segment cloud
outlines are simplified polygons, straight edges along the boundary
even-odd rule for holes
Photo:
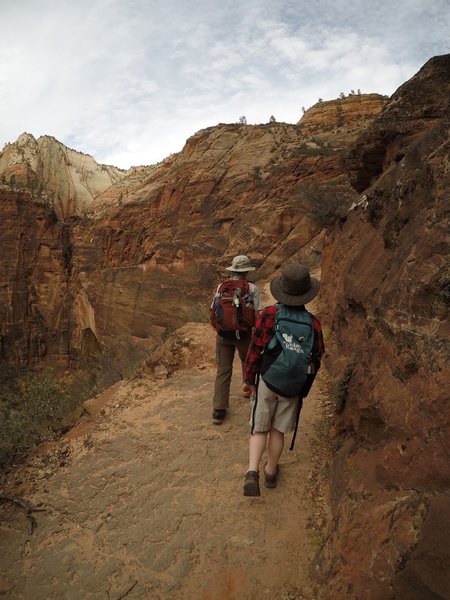
[[[386,0],[375,3],[358,0],[277,0],[225,0],[220,3],[210,0],[78,0],[24,0],[19,3],[1,3],[0,18],[5,25],[0,40],[0,146],[27,131],[37,136],[47,134],[78,150],[92,154],[98,161],[124,166],[153,163],[182,148],[185,140],[199,129],[222,122],[236,122],[244,113],[249,123],[267,122],[272,113],[280,121],[295,122],[301,117],[301,106],[309,107],[320,97],[328,100],[352,89],[391,94],[432,56],[449,52],[450,11],[447,0],[410,0],[393,6]]]

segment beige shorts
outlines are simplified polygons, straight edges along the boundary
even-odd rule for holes
[[[273,427],[283,433],[293,431],[295,427],[298,402],[300,401],[298,397],[285,398],[278,395],[269,389],[263,380],[260,377],[257,392],[257,399],[251,401],[250,427],[253,427],[253,432],[264,432],[268,431]]]

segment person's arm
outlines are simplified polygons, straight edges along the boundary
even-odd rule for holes
[[[311,315],[313,324],[314,332],[314,339],[312,355],[313,361],[315,368],[316,373],[320,369],[322,356],[325,352],[325,348],[322,330],[320,322],[314,315]]]
[[[217,296],[218,298],[218,293],[220,285],[221,284],[219,284],[214,295],[211,303],[209,312],[210,322],[213,328],[216,328],[216,322],[215,303]]]
[[[245,391],[255,392],[255,388],[256,376],[259,370],[261,354],[273,335],[273,331],[276,309],[274,306],[264,308],[257,320],[253,331],[244,366],[244,384],[250,387]]]
[[[261,297],[259,290],[255,284],[252,284],[253,303],[256,317],[256,319],[258,319],[260,315],[263,308]]]

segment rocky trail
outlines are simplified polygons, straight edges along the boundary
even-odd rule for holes
[[[325,374],[321,374],[304,406],[294,451],[289,452],[290,435],[282,457],[279,487],[271,490],[261,487],[261,498],[247,498],[242,495],[243,476],[247,465],[249,401],[241,395],[240,364],[235,363],[228,419],[220,426],[211,423],[211,397],[214,379],[214,338],[209,325],[191,323],[177,331],[179,362],[184,368],[166,377],[164,371],[155,377],[142,376],[120,382],[85,404],[89,413],[57,441],[45,444],[24,465],[7,479],[5,492],[22,498],[44,511],[32,513],[37,523],[32,534],[26,514],[15,505],[0,503],[0,596],[17,600],[165,600],[277,599],[290,600],[319,598],[319,591],[309,576],[311,559],[320,544],[328,517],[326,505],[326,425]]]

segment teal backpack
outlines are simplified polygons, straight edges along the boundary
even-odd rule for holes
[[[312,354],[314,339],[314,330],[311,316],[304,308],[294,308],[281,304],[277,304],[274,334],[262,356],[262,360],[260,374],[269,389],[284,397],[290,397],[299,396],[304,398],[308,393],[314,378],[314,369],[312,361]]]

